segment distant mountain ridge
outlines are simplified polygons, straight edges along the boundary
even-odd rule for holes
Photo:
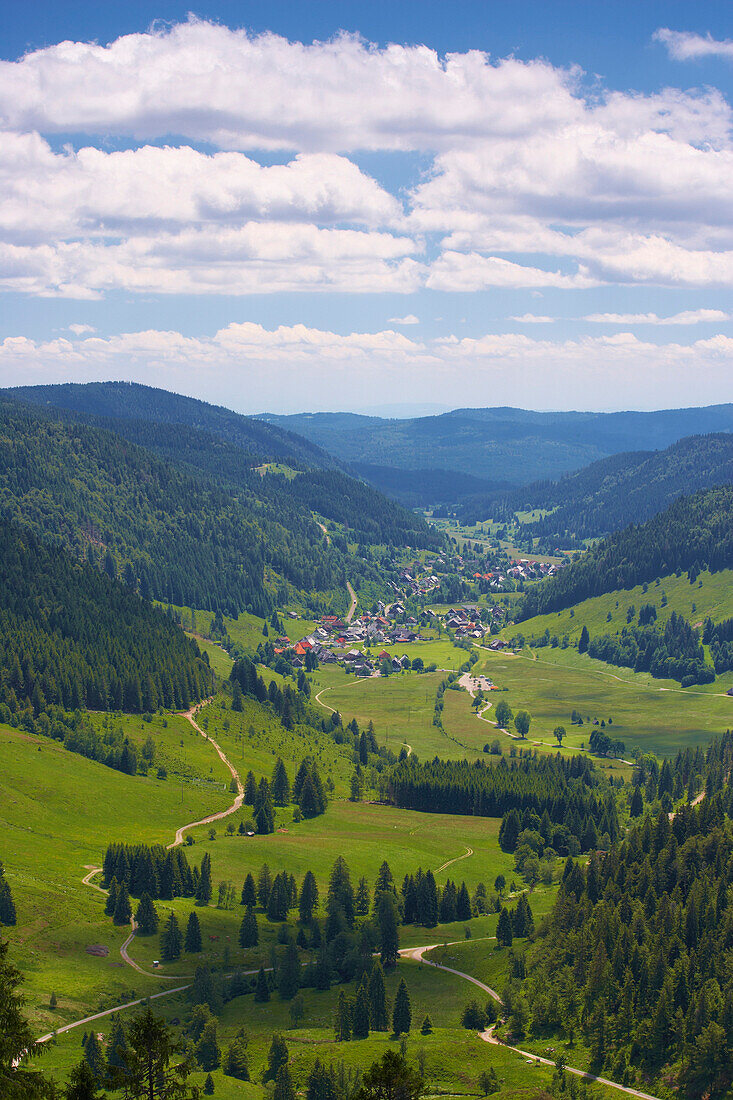
[[[685,437],[664,450],[623,453],[598,461],[557,481],[539,483],[504,494],[490,493],[467,498],[457,509],[458,516],[468,524],[490,517],[507,520],[518,511],[548,510],[549,514],[522,527],[525,537],[539,537],[544,543],[567,544],[604,535],[633,523],[641,523],[665,508],[681,494],[733,483],[733,435],[725,433]]]
[[[498,482],[522,485],[545,479],[552,479],[619,452],[666,448],[685,436],[733,431],[733,403],[706,407],[639,412],[539,412],[509,407],[476,409],[460,408],[439,415],[405,420],[390,420],[350,413],[307,413],[284,416],[263,413],[257,418],[269,424],[298,433],[332,454],[341,462],[357,464],[373,463],[377,456],[381,466],[402,469],[440,469],[453,470]]]

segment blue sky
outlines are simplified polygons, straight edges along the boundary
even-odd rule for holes
[[[58,5],[43,1],[4,11],[0,69],[0,378],[6,384],[115,378],[139,379],[248,411],[374,407],[381,404],[514,405],[541,408],[644,408],[733,401],[733,142],[733,43],[721,3],[336,3],[206,4],[151,3]]]

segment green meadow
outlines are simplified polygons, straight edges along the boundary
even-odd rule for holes
[[[158,985],[122,967],[117,952],[127,933],[103,915],[100,896],[80,882],[90,868],[99,864],[107,844],[113,840],[170,843],[179,824],[195,820],[230,803],[223,784],[128,776],[65,750],[56,743],[0,726],[0,820],[5,841],[2,854],[18,913],[17,927],[7,929],[15,961],[25,973],[29,1014],[35,1026],[44,1027],[77,1018],[102,1002],[113,1004],[131,989],[155,989]],[[85,947],[99,944],[109,948],[108,958],[89,955]],[[56,992],[59,1005],[54,1015],[46,1008],[51,992]]]

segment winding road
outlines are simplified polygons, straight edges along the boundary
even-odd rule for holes
[[[119,950],[124,962],[143,976],[178,982],[183,977],[186,983],[115,1006],[62,1026],[35,1041],[40,1044],[47,1042],[56,1036],[89,1024],[118,1012],[164,997],[184,992],[190,987],[189,976],[170,976],[144,970],[129,955],[128,950],[136,934],[134,917],[131,922],[131,932]],[[239,774],[217,743],[200,728],[195,720],[195,713],[210,700],[205,700],[182,714],[200,734],[211,743],[237,783],[238,793],[231,806],[197,821],[186,824],[177,829],[174,841],[167,848],[172,849],[183,843],[184,833],[192,828],[222,819],[239,809],[243,800],[244,791]],[[399,952],[399,956],[454,975],[472,984],[500,1004],[501,998],[498,992],[472,975],[425,958],[426,953],[442,945],[432,944],[423,946],[403,948]],[[659,1100],[654,1096],[574,1067],[566,1066],[566,1071],[588,1081],[600,1083],[639,1100]],[[478,1034],[484,1042],[500,1045],[534,1063],[553,1066],[555,1062],[522,1049],[503,1043],[495,1037],[493,1026]],[[102,870],[97,867],[87,867],[81,883],[106,896],[107,892],[91,880]],[[473,849],[467,846],[466,852],[443,863],[436,873],[474,854]],[[251,975],[258,972],[253,970],[244,973]]]

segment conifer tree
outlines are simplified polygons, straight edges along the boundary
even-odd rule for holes
[[[462,921],[470,920],[472,916],[471,902],[469,893],[465,881],[463,881],[459,890],[456,903],[456,919]]]
[[[285,1040],[280,1033],[274,1033],[272,1037],[268,1053],[267,1066],[263,1078],[263,1083],[270,1081],[276,1081],[278,1074],[282,1067],[287,1066],[289,1059],[289,1055]]]
[[[389,1026],[389,1017],[387,1004],[386,991],[383,969],[380,960],[375,960],[372,965],[368,986],[371,1026],[373,1030],[386,1031]]]
[[[501,946],[510,947],[512,943],[512,923],[509,913],[506,908],[502,907],[497,925],[496,935],[497,943]]]
[[[249,908],[245,914],[240,926],[239,935],[239,945],[245,949],[257,946],[259,938],[257,919],[253,909]]]
[[[324,1066],[320,1059],[316,1058],[307,1081],[306,1100],[336,1100],[337,1097],[333,1073]]]
[[[15,926],[17,919],[16,909],[11,892],[9,884],[5,876],[2,867],[0,863],[0,926]]]
[[[192,911],[189,916],[186,929],[184,949],[188,953],[199,953],[202,949],[202,939],[200,925],[198,917],[195,911]]]
[[[358,987],[353,1012],[352,1033],[354,1039],[368,1038],[370,1027],[370,1006],[368,989],[366,975],[364,975]]]
[[[244,803],[253,807],[257,792],[257,787],[255,778],[253,772],[250,770],[247,775],[245,782],[245,786]]]
[[[218,1068],[221,1062],[221,1055],[217,1033],[217,1024],[215,1019],[211,1019],[205,1026],[202,1034],[196,1046],[196,1059],[203,1070],[210,1071]]]
[[[177,918],[174,912],[171,912],[161,935],[161,956],[164,961],[174,961],[180,958],[182,949],[182,938]]]
[[[273,772],[273,777],[271,787],[272,798],[275,804],[279,806],[286,806],[290,800],[290,784],[282,758],[278,757]]]
[[[84,1057],[90,1069],[96,1080],[101,1082],[106,1077],[107,1067],[103,1049],[96,1032],[94,1030],[89,1033],[84,1050]]]
[[[159,917],[154,904],[148,893],[143,893],[137,908],[135,916],[136,925],[140,934],[145,935],[150,935],[156,933],[159,927]]]
[[[382,891],[378,898],[377,919],[379,931],[380,960],[384,966],[390,969],[396,965],[399,951],[398,914],[396,896],[390,891]]]
[[[202,1090],[204,1095],[213,1095],[215,1092],[215,1086],[213,1078],[210,1073],[208,1073],[204,1083],[203,1090]]]
[[[241,904],[248,908],[254,908],[257,903],[257,893],[254,878],[250,871],[248,872],[243,885],[241,896]]]
[[[409,1033],[411,1026],[411,1008],[409,995],[404,978],[400,980],[396,996],[393,1011],[393,1031],[395,1035],[399,1035]]]
[[[315,877],[310,870],[305,873],[301,889],[299,904],[299,917],[301,922],[309,924],[313,918],[314,910],[318,907],[319,893]]]
[[[364,916],[368,915],[370,907],[370,896],[369,889],[366,877],[362,876],[359,881],[357,888],[355,900],[355,911],[358,916]]]
[[[132,908],[127,887],[124,883],[118,889],[113,917],[114,924],[120,926],[129,924],[132,917]]]
[[[126,1069],[129,1046],[123,1025],[119,1018],[114,1019],[107,1047],[107,1070],[109,1075],[117,1070],[122,1072]]]
[[[280,997],[284,1000],[291,1000],[296,994],[300,986],[300,962],[296,945],[292,942],[287,945],[284,958],[278,969],[278,990]]]
[[[266,975],[263,967],[261,966],[257,976],[255,992],[254,993],[254,1001],[257,1003],[265,1003],[270,1001],[270,991]]]
[[[250,1077],[247,1053],[247,1043],[244,1034],[241,1030],[234,1038],[227,1048],[222,1067],[225,1075],[243,1081],[249,1081]]]
[[[259,872],[257,886],[257,900],[260,907],[266,910],[270,892],[272,888],[272,877],[268,865],[265,863]]]
[[[195,895],[197,903],[201,905],[208,905],[211,900],[212,896],[211,859],[209,853],[205,853],[202,859],[199,880]]]
[[[106,915],[113,917],[117,901],[117,896],[119,888],[117,878],[113,877],[110,882],[108,889],[104,910]]]
[[[337,1041],[348,1041],[351,1037],[351,1016],[352,1018],[351,1006],[346,996],[345,992],[340,990],[336,1011],[335,1022],[335,1037]]]
[[[273,1100],[295,1100],[295,1092],[287,1063],[279,1068],[275,1082],[275,1088],[273,1094]]]
[[[426,1015],[422,1023],[420,1031],[422,1035],[428,1035],[432,1034],[432,1023],[429,1015]]]
[[[106,1094],[99,1091],[98,1082],[87,1061],[83,1060],[72,1069],[66,1089],[64,1093],[65,1100],[105,1100]]]

